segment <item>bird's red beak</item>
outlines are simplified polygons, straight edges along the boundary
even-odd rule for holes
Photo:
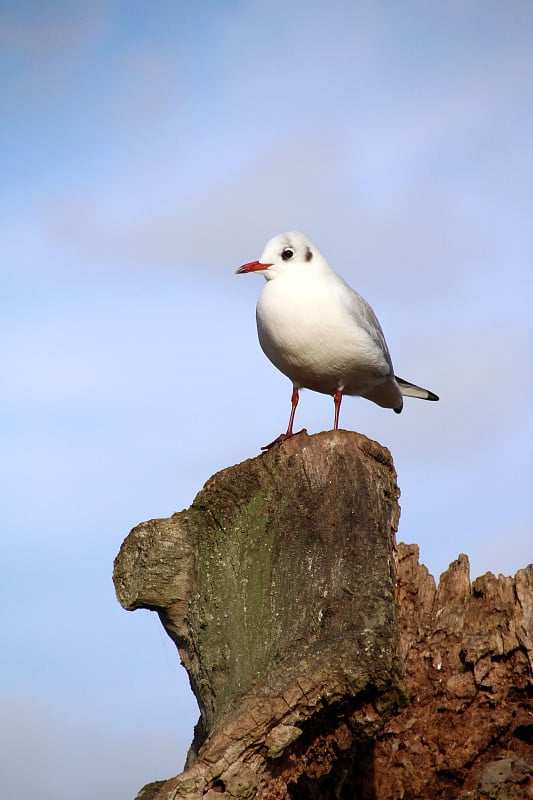
[[[267,269],[272,265],[268,263],[262,263],[258,261],[253,261],[255,262],[250,262],[243,265],[237,269],[235,274],[242,274],[257,271],[262,271]]]

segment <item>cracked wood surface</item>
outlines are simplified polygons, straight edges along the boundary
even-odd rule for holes
[[[437,583],[418,559],[417,545],[395,545],[399,493],[390,452],[359,434],[337,431],[310,437],[303,433],[263,455],[218,473],[207,482],[189,509],[166,519],[143,522],[128,535],[116,560],[114,577],[117,594],[124,607],[154,609],[178,648],[202,712],[184,772],[171,779],[147,785],[137,800],[210,800],[239,798],[317,800],[533,800],[533,574],[530,565],[513,578],[488,574],[470,582],[468,558],[461,554]]]
[[[390,452],[360,434],[339,431],[313,435],[302,434],[260,456],[220,472],[207,481],[190,508],[168,519],[143,523],[128,535],[116,560],[114,577],[118,598],[128,610],[142,607],[156,610],[179,650],[202,713],[184,773],[154,788],[158,800],[212,796],[269,798],[307,796],[306,784],[329,775],[331,787],[323,797],[336,797],[335,770],[343,770],[362,752],[403,697],[399,656],[399,635],[395,599],[395,532],[399,519],[398,490]]]

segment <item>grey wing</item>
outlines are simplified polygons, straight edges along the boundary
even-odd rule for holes
[[[357,323],[380,349],[390,369],[390,373],[393,373],[393,367],[391,358],[384,334],[378,319],[372,308],[365,299],[341,279],[340,279],[348,291],[343,291],[342,296],[346,307],[349,313]]]

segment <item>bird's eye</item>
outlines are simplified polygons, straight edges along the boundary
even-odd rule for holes
[[[293,257],[294,253],[294,251],[290,248],[286,248],[282,251],[281,255],[283,260],[285,261],[289,260]]]

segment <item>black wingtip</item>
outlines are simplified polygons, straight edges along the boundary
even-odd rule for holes
[[[403,406],[396,408],[393,409],[396,414],[400,414],[402,412]]]
[[[439,401],[440,398],[434,393],[428,390],[428,395],[427,400],[434,401]]]

